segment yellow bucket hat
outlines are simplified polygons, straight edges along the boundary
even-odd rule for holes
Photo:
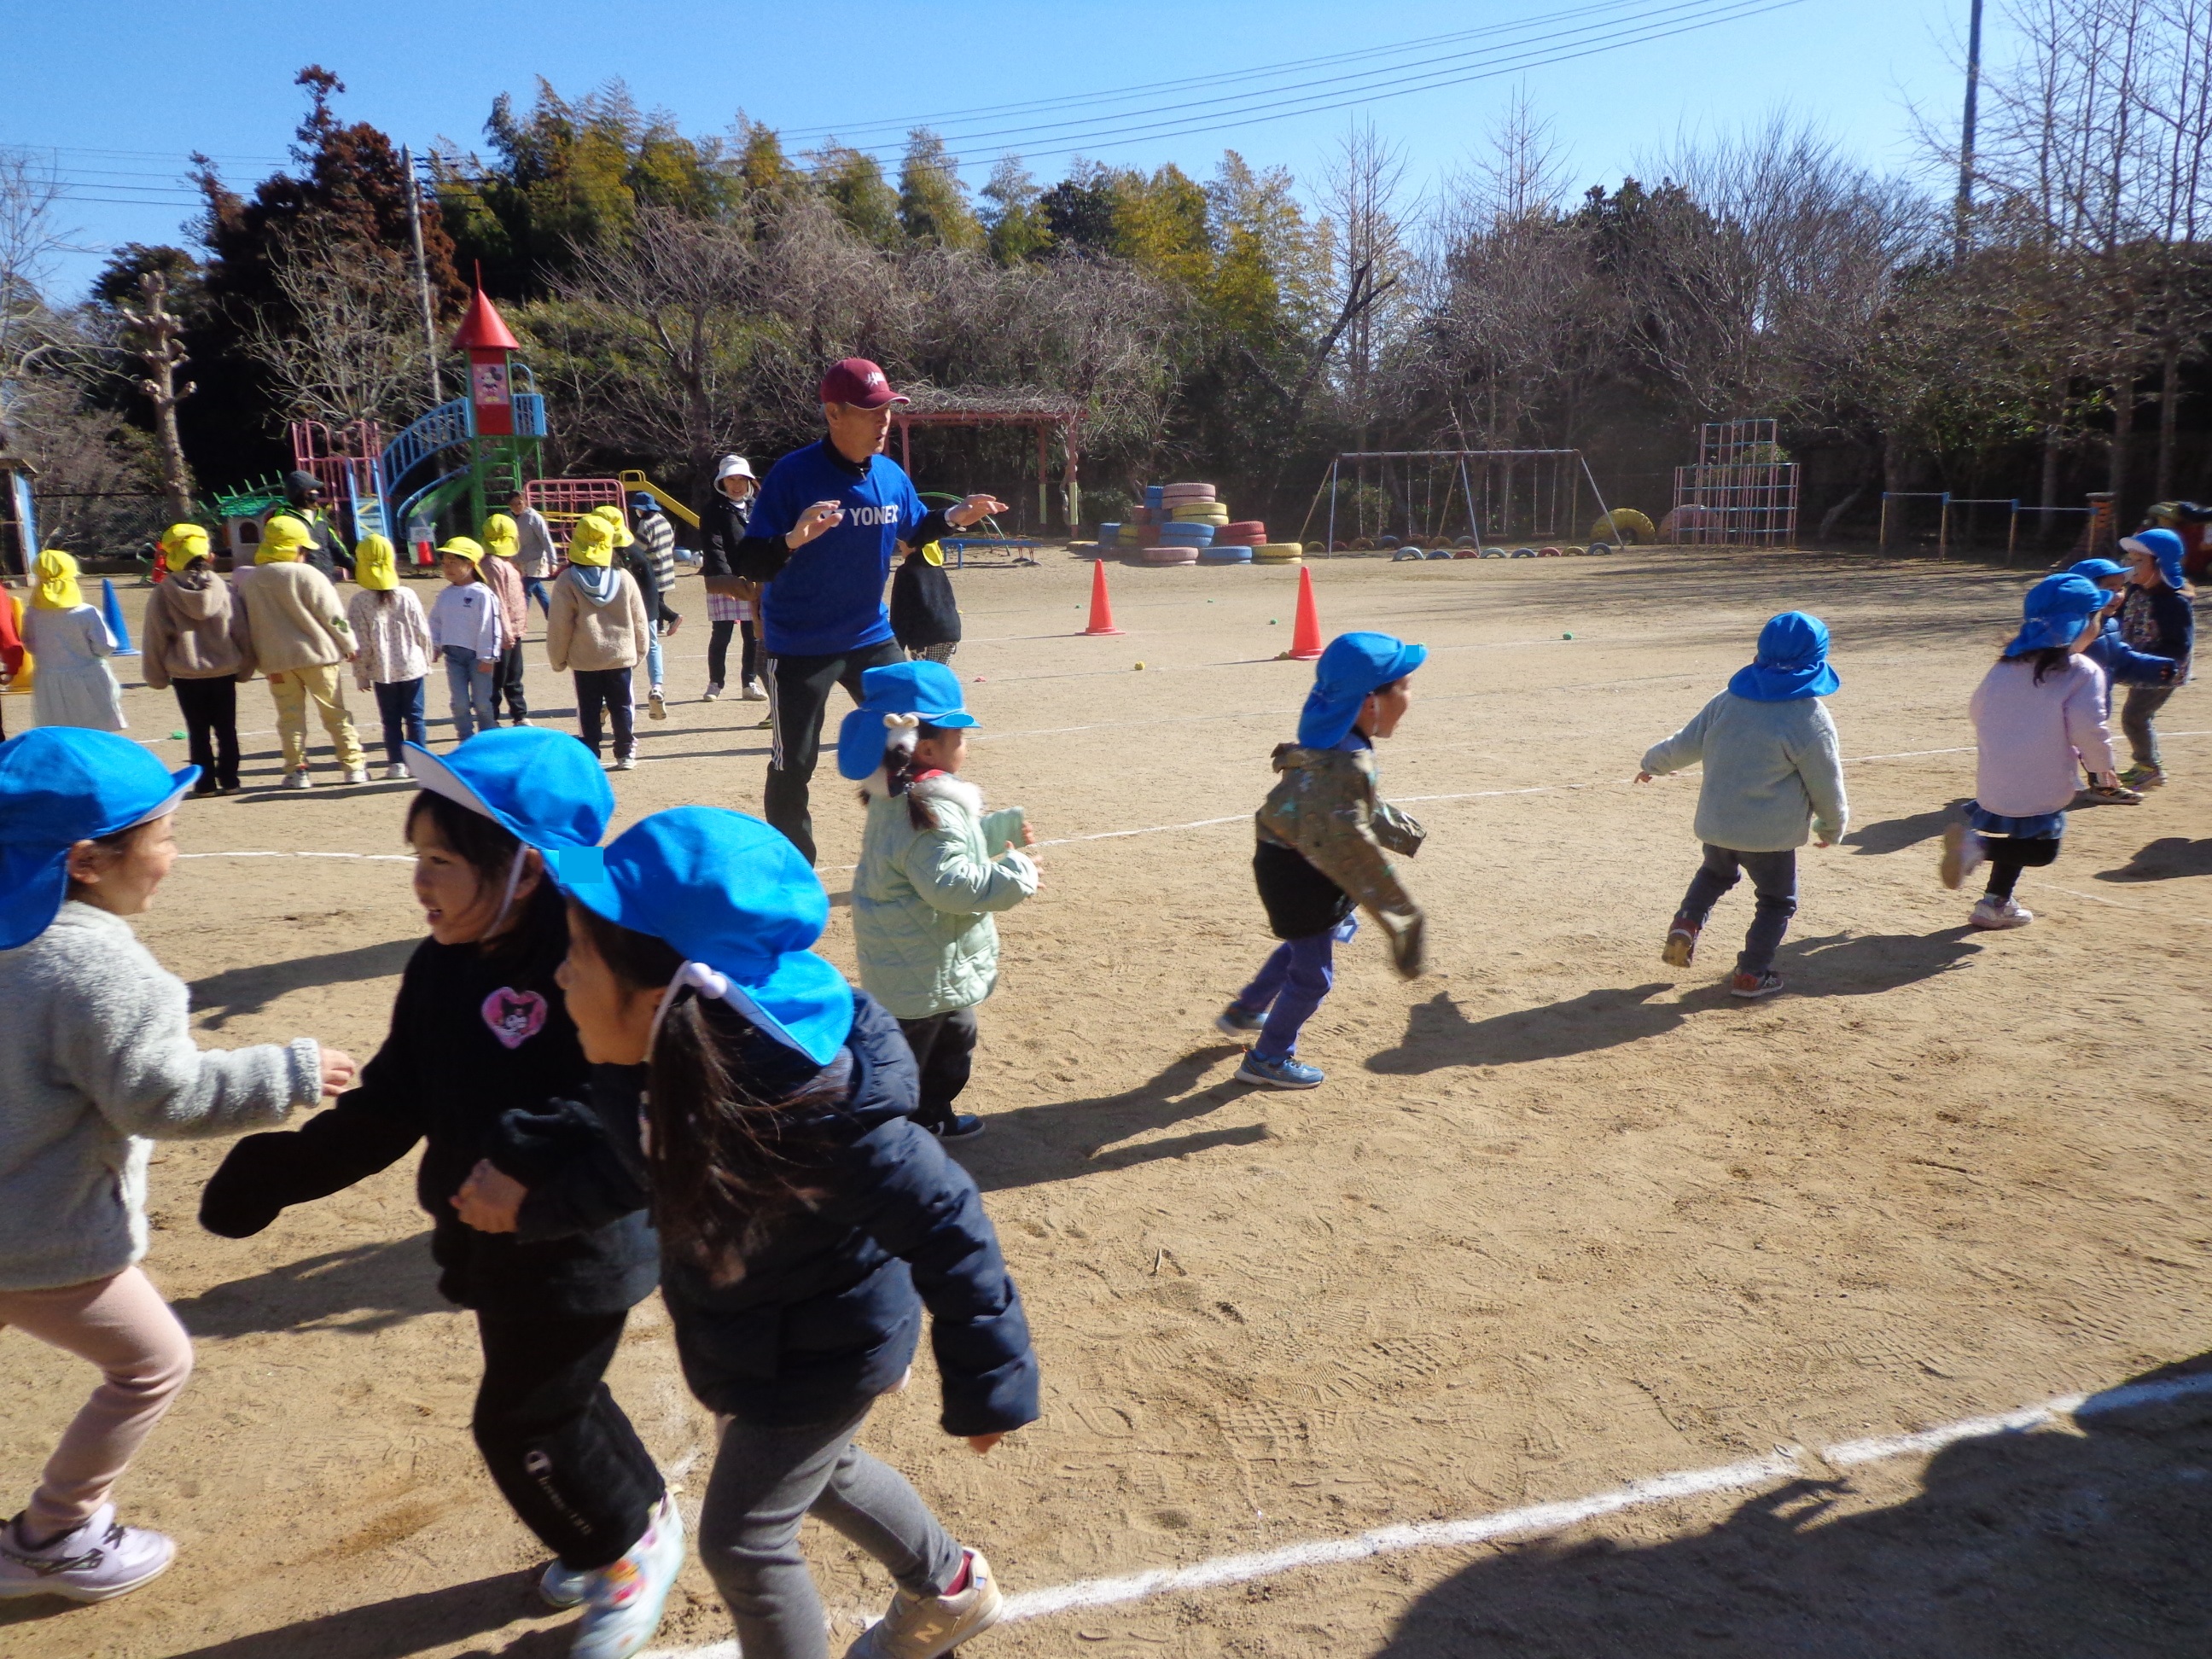
[[[362,537],[355,550],[355,580],[358,586],[368,591],[383,592],[394,590],[398,584],[394,544],[378,533]]]
[[[437,550],[441,556],[457,556],[479,566],[486,556],[484,548],[471,538],[456,536],[441,544]]]
[[[255,556],[256,564],[296,562],[301,551],[313,544],[313,533],[304,521],[289,514],[279,514],[270,518],[264,528],[263,538]]]
[[[588,516],[599,519],[608,526],[611,545],[617,549],[626,548],[635,544],[635,538],[627,523],[619,507],[610,504],[595,508]]]
[[[576,521],[566,552],[571,564],[598,568],[611,566],[612,549],[611,531],[605,519],[594,514],[587,514]]]
[[[50,610],[70,610],[84,603],[79,582],[79,565],[73,556],[64,551],[50,549],[41,551],[34,562],[34,574],[39,582],[32,602],[38,608]]]
[[[519,556],[519,527],[510,516],[501,512],[488,515],[482,528],[482,538],[488,552],[496,556],[511,558]]]
[[[208,531],[198,524],[179,522],[170,526],[165,530],[157,544],[169,557],[173,563],[179,568],[191,559],[208,556],[210,550],[210,539]]]

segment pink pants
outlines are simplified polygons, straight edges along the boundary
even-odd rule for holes
[[[111,1277],[64,1287],[30,1291],[0,1291],[0,1325],[9,1326],[100,1367],[105,1378],[69,1426],[44,1468],[42,1480],[24,1516],[21,1530],[26,1539],[43,1541],[77,1528],[106,1502],[113,1486],[190,1376],[193,1362],[190,1337],[146,1275],[135,1266]]]

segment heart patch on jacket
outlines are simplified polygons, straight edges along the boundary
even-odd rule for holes
[[[548,1012],[547,1000],[536,991],[518,991],[503,987],[489,994],[482,1006],[482,1017],[495,1036],[509,1050],[516,1048],[543,1029]]]

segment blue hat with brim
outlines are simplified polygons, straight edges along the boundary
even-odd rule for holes
[[[2163,580],[2176,591],[2188,585],[2185,568],[2185,546],[2178,532],[2161,527],[2143,530],[2121,540],[2119,545],[2124,550],[2149,554],[2155,561]]]
[[[1831,695],[1839,689],[1840,680],[1826,660],[1830,635],[1824,623],[1808,612],[1790,611],[1771,617],[1761,629],[1755,660],[1732,677],[1727,689],[1736,696],[1755,702],[1778,702]]]
[[[839,729],[838,764],[842,775],[857,781],[869,777],[882,763],[887,744],[887,717],[909,717],[939,727],[973,727],[979,722],[964,708],[960,684],[951,670],[941,664],[924,660],[895,664],[865,671],[862,678],[862,701],[858,708],[846,716]]]
[[[2036,650],[2070,646],[2094,613],[2102,609],[2108,597],[2088,578],[2069,572],[2046,576],[2029,589],[2023,600],[2024,625],[2001,653],[2008,658]]]
[[[478,733],[441,757],[410,742],[404,750],[409,773],[422,787],[494,820],[526,845],[545,853],[572,848],[597,847],[616,808],[612,790],[592,750],[572,735],[539,727],[506,727]]]
[[[1316,663],[1316,680],[1301,712],[1297,741],[1306,748],[1334,748],[1352,732],[1367,696],[1415,672],[1427,659],[1427,647],[1377,632],[1352,632],[1333,639]]]
[[[658,499],[647,491],[635,491],[629,496],[629,504],[634,510],[643,512],[659,511]]]
[[[550,862],[556,881],[574,901],[611,923],[661,939],[685,958],[684,981],[733,1007],[771,1037],[826,1066],[845,1042],[854,1020],[854,993],[840,970],[811,950],[828,921],[828,898],[815,872],[785,836],[757,818],[728,810],[693,805],[664,811],[642,819],[600,851],[557,854]]]
[[[78,842],[118,833],[172,811],[201,774],[194,764],[172,773],[142,745],[112,732],[71,727],[40,727],[0,745],[0,949],[15,949],[39,937],[52,923],[68,894],[68,854]]]
[[[2078,575],[2095,583],[2127,574],[2127,567],[2112,560],[2098,557],[2081,561],[2069,567],[2063,574]]]

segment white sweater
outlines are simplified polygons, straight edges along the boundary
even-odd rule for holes
[[[148,1249],[144,1201],[149,1139],[223,1135],[281,1122],[292,1109],[320,1097],[320,1050],[313,1038],[233,1051],[200,1050],[192,1039],[186,986],[161,967],[122,919],[84,902],[67,902],[44,934],[17,949],[0,952],[0,1290],[53,1289],[110,1276],[138,1261]]]
[[[502,647],[503,629],[497,594],[488,584],[480,580],[462,584],[447,584],[436,600],[429,617],[433,650],[456,647],[473,651],[479,659],[499,657]]]

